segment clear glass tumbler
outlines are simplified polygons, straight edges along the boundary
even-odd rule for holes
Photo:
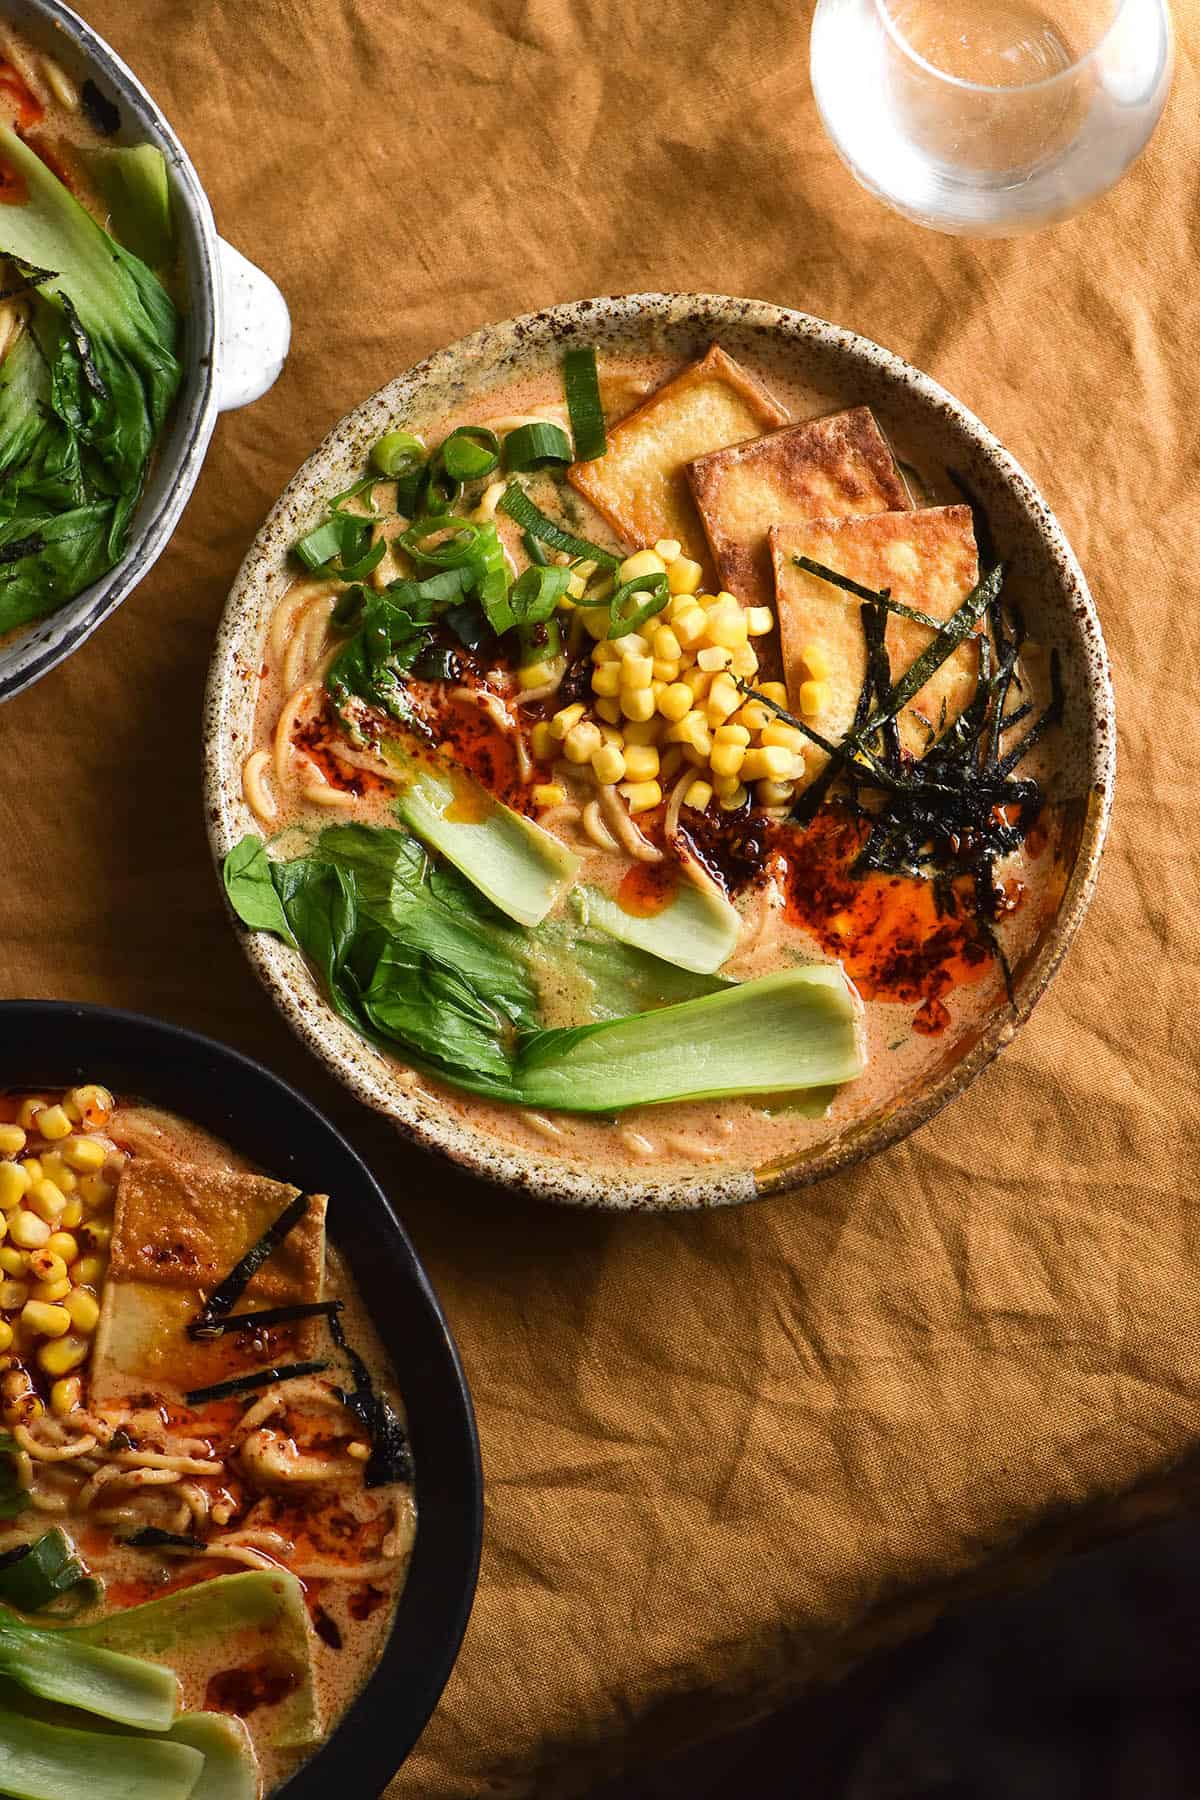
[[[1010,237],[1068,217],[1113,185],[1145,146],[1165,105],[1173,68],[1173,37],[1166,0],[817,0],[811,35],[811,79],[821,117],[839,154],[862,186],[909,218],[946,233]]]

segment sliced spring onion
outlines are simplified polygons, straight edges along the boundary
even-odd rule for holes
[[[531,533],[527,530],[522,533],[522,545],[531,562],[539,566],[548,566],[549,560],[543,547]]]
[[[495,907],[522,926],[535,926],[550,912],[574,880],[581,861],[553,835],[501,803],[461,769],[452,774],[413,757],[395,744],[385,748],[390,762],[406,770],[411,778],[396,802],[396,812],[417,836],[443,854]]]
[[[495,432],[484,426],[466,425],[457,428],[446,437],[435,454],[434,463],[455,482],[462,483],[482,478],[498,468],[501,452],[500,441]]]
[[[7,1706],[0,1707],[0,1791],[12,1800],[187,1800],[197,1792],[204,1766],[204,1752],[186,1743],[76,1729],[28,1717]]]
[[[234,1377],[222,1382],[187,1392],[185,1402],[190,1407],[199,1407],[212,1402],[234,1397],[285,1381],[325,1372],[329,1366],[326,1361],[315,1360],[283,1365]]]
[[[596,352],[591,346],[569,350],[564,357],[563,378],[577,461],[589,461],[604,456],[607,450],[606,426],[599,388]]]
[[[684,877],[672,899],[659,911],[644,917],[626,912],[616,901],[595,888],[584,889],[588,922],[611,936],[685,970],[701,974],[714,974],[735,950],[740,931],[740,917],[728,900],[709,885],[702,888]]]
[[[572,461],[571,443],[566,433],[558,426],[550,421],[522,425],[506,436],[504,446],[504,461],[506,470],[513,472],[531,472],[551,465],[564,466]]]
[[[518,481],[512,480],[498,504],[498,509],[503,511],[536,539],[574,557],[594,561],[609,569],[619,568],[621,558],[613,553],[570,533],[548,517],[531,501]]]
[[[133,1656],[95,1647],[73,1629],[37,1627],[0,1607],[0,1674],[34,1695],[141,1730],[166,1730],[177,1713],[179,1683],[172,1672]],[[0,1776],[0,1793],[8,1786]]]
[[[418,464],[423,464],[426,459],[426,450],[420,439],[413,434],[402,430],[394,430],[384,434],[372,448],[369,459],[373,467],[384,477],[396,478]]]
[[[33,1542],[17,1546],[0,1557],[0,1603],[25,1613],[39,1612],[65,1596],[75,1594],[82,1605],[99,1595],[99,1585],[94,1582],[72,1543],[60,1527],[55,1527]],[[90,1592],[78,1593],[85,1586]]]
[[[216,1322],[226,1317],[240,1298],[253,1277],[306,1214],[309,1203],[309,1195],[297,1195],[243,1256],[207,1299],[200,1312],[188,1326],[188,1335],[194,1339],[203,1337]]]
[[[295,546],[296,555],[311,571],[316,571],[348,550],[355,554],[363,536],[364,521],[353,515],[338,513],[328,518],[298,541]]]
[[[570,570],[556,565],[546,566],[530,565],[510,588],[508,599],[515,618],[521,650],[521,664],[526,667],[546,660],[561,653],[561,634],[556,616],[558,604],[570,581]]]
[[[606,636],[611,640],[620,638],[634,631],[665,608],[670,598],[666,574],[659,572],[649,572],[635,577],[615,589],[609,601],[610,624]],[[646,594],[647,598],[641,605],[629,607],[637,594]]]

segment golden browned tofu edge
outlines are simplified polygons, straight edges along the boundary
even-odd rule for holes
[[[863,405],[791,424],[757,438],[710,453],[688,465],[687,478],[722,585],[747,605],[770,604],[774,594],[768,527],[802,516],[838,517],[911,510],[912,501],[887,440],[870,408]],[[763,469],[779,497],[780,518],[765,517],[754,539],[729,525],[722,508],[722,492],[731,473],[750,462]],[[823,490],[815,493],[807,480],[816,472],[825,478]],[[841,486],[841,503],[829,490],[830,486]],[[807,510],[802,504],[807,497],[813,502]]]
[[[725,352],[718,344],[712,343],[704,356],[691,363],[660,386],[607,433],[610,448],[674,395],[716,375],[742,397],[764,428],[782,425],[788,421],[788,413],[760,381]],[[636,546],[640,534],[628,513],[614,503],[603,476],[605,457],[593,461],[572,463],[567,472],[567,480],[581,493],[625,542]],[[694,556],[702,552],[704,546],[683,544],[684,552]]]

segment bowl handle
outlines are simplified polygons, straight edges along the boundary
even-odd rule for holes
[[[217,369],[217,401],[220,411],[234,410],[257,400],[271,388],[282,371],[290,343],[291,321],[286,301],[274,281],[225,240],[218,239],[219,278],[221,283],[223,320]]]

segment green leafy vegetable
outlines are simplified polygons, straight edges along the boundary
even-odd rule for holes
[[[732,954],[739,936],[740,920],[734,907],[711,884],[701,887],[684,878],[672,898],[657,912],[645,916],[626,912],[617,902],[593,887],[585,890],[588,920],[610,935],[677,966],[700,974],[714,974]]]
[[[55,1527],[31,1543],[19,1545],[0,1555],[0,1603],[24,1613],[41,1612],[52,1606],[61,1612],[60,1602],[67,1597],[72,1603],[72,1613],[99,1598],[100,1584],[93,1579],[62,1528]]]
[[[531,472],[549,466],[563,467],[572,461],[571,441],[560,427],[548,421],[524,424],[507,435],[504,445],[504,467],[511,472]]]
[[[35,296],[29,325],[0,365],[0,632],[51,613],[120,560],[154,443],[177,391],[183,373],[175,352],[180,326],[175,308],[151,270],[101,229],[29,147],[6,127],[0,127],[0,159],[26,188],[26,203],[0,209],[0,254],[11,257]]]
[[[485,477],[499,466],[501,452],[499,437],[486,426],[465,425],[457,428],[444,439],[435,455],[435,466],[442,468],[453,482],[460,484]]]
[[[131,1656],[100,1648],[83,1636],[88,1628],[47,1629],[31,1624],[0,1606],[0,1674],[32,1694],[139,1729],[164,1731],[177,1714],[178,1684],[173,1672]]]
[[[108,226],[115,237],[152,269],[165,269],[173,259],[174,247],[169,190],[165,160],[159,148],[150,144],[97,149],[83,153],[84,164],[109,210]]]
[[[666,575],[661,572],[648,572],[633,578],[615,589],[609,602],[610,623],[607,633],[608,639],[618,639],[636,630],[666,607],[670,597]],[[648,596],[641,605],[630,607],[629,603],[641,592]]]
[[[294,941],[271,877],[271,864],[261,840],[248,836],[241,840],[223,863],[223,882],[231,905],[241,920],[256,929],[269,930],[289,942]]]
[[[607,448],[605,419],[600,395],[596,351],[590,346],[568,350],[564,357],[563,378],[577,461],[590,461],[605,455]]]
[[[160,1738],[101,1734],[28,1717],[6,1705],[0,1707],[0,1791],[14,1800],[187,1800],[195,1793],[204,1768],[204,1753],[187,1743]]]
[[[525,665],[543,661],[561,652],[561,635],[555,615],[561,598],[566,593],[571,577],[570,570],[559,566],[532,563],[509,589],[508,601],[515,620],[521,651],[521,662]]]
[[[188,1800],[260,1800],[261,1782],[258,1761],[249,1732],[240,1717],[210,1712],[181,1714],[165,1737],[167,1742],[186,1746],[200,1753],[204,1759],[203,1768]]]
[[[534,538],[556,550],[564,551],[574,558],[594,561],[608,569],[616,569],[622,560],[619,556],[569,532],[548,517],[532,502],[519,482],[512,480],[498,504],[498,509],[504,512]]]
[[[383,435],[372,448],[369,459],[373,467],[382,476],[395,479],[415,466],[423,465],[426,459],[425,447],[420,439],[411,433],[401,430],[393,430]]]

